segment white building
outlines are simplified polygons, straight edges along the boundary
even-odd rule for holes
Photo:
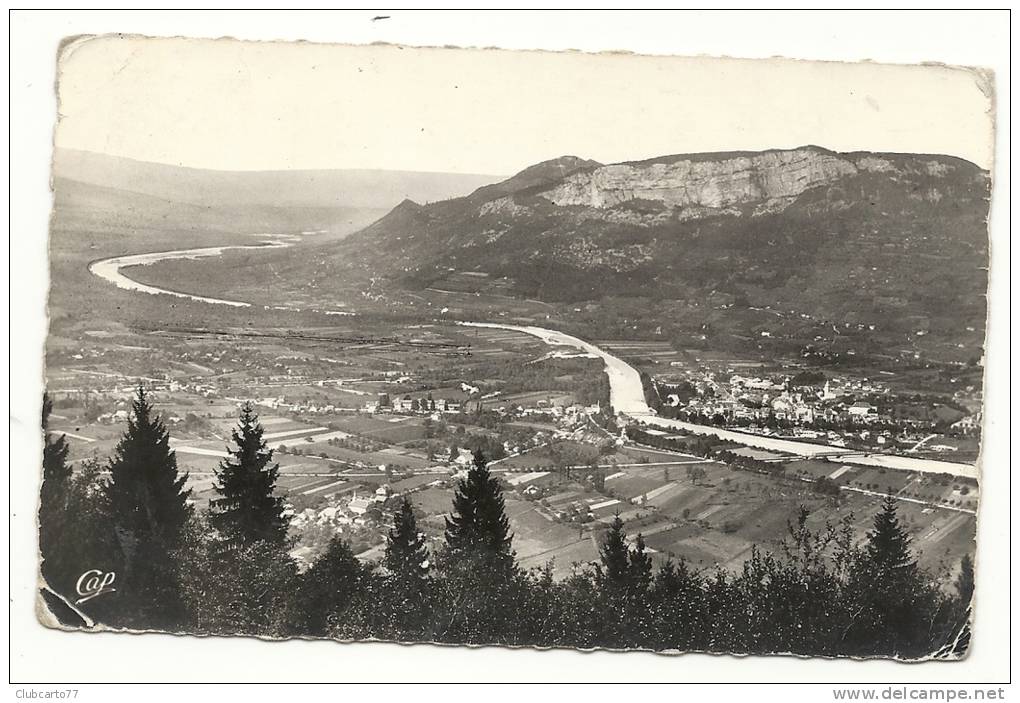
[[[358,516],[364,515],[374,501],[369,498],[358,498],[356,492],[347,506],[350,512]]]

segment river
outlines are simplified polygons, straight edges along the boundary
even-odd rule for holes
[[[151,265],[165,260],[206,258],[220,256],[227,250],[278,248],[290,246],[291,242],[277,239],[254,245],[240,245],[207,247],[148,253],[112,257],[95,261],[89,265],[90,272],[122,289],[156,295],[160,294],[189,299],[200,302],[237,307],[251,307],[251,303],[241,301],[202,296],[145,284],[128,277],[120,269],[131,267]]]
[[[567,346],[586,351],[603,359],[610,384],[610,402],[616,412],[630,419],[668,430],[680,430],[703,435],[715,434],[721,438],[757,448],[791,454],[807,458],[840,455],[837,460],[841,463],[870,466],[924,473],[946,474],[977,479],[978,471],[976,465],[886,454],[848,454],[845,448],[766,436],[691,423],[658,416],[646,403],[639,372],[621,359],[588,342],[562,332],[534,326],[520,326],[492,323],[462,322],[463,326],[495,328],[518,331],[537,337],[547,344]]]
[[[924,473],[945,474],[976,479],[979,471],[975,465],[885,454],[846,454],[847,450],[840,447],[765,436],[691,423],[660,417],[647,405],[639,372],[625,361],[586,341],[559,331],[541,327],[475,322],[458,322],[461,326],[501,329],[520,332],[539,338],[549,346],[567,346],[584,351],[603,360],[610,385],[610,402],[615,411],[626,418],[666,430],[680,430],[703,435],[711,434],[752,447],[781,452],[807,458],[837,455],[840,463],[878,467]],[[252,303],[196,295],[143,284],[123,274],[121,268],[145,265],[171,259],[195,259],[222,255],[227,250],[291,246],[291,241],[274,240],[262,244],[210,247],[112,257],[94,262],[88,267],[92,273],[124,289],[151,294],[162,294],[185,298],[201,302],[239,307],[250,307]],[[311,310],[328,314],[352,314],[330,311]]]

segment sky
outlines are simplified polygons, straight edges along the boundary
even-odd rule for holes
[[[387,169],[506,175],[547,159],[569,154],[610,163],[678,153],[785,148],[814,144],[838,151],[858,150],[950,154],[990,168],[993,143],[989,88],[980,74],[957,68],[801,61],[655,57],[614,54],[557,53],[119,37],[111,36],[73,41],[65,47],[59,64],[59,119],[55,139],[57,146],[193,167],[232,170],[322,169]]]

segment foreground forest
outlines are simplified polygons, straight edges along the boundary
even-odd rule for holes
[[[342,536],[335,536],[323,554],[303,572],[291,556],[287,512],[275,488],[278,470],[251,404],[242,406],[229,457],[221,462],[216,479],[217,498],[201,513],[193,508],[164,424],[144,390],[139,387],[125,434],[107,462],[87,461],[72,471],[65,438],[46,436],[40,507],[41,597],[64,626],[262,636],[567,647],[751,653],[791,653],[820,656],[960,657],[967,651],[973,584],[973,566],[966,556],[956,583],[941,583],[918,566],[893,498],[886,499],[863,543],[854,542],[849,517],[816,533],[806,526],[806,512],[790,516],[788,537],[774,550],[756,549],[740,571],[696,570],[682,560],[654,567],[641,535],[630,541],[618,516],[600,538],[600,561],[578,566],[567,580],[553,580],[551,566],[525,571],[517,563],[500,484],[480,452],[454,495],[442,549],[429,550],[407,499],[395,515],[381,563],[361,563]],[[81,590],[83,573],[116,574],[107,591],[88,598]],[[50,402],[44,401],[44,428]]]

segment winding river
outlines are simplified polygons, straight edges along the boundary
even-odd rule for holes
[[[630,419],[666,430],[679,430],[704,435],[714,434],[722,439],[738,442],[747,446],[805,457],[832,457],[842,463],[926,473],[946,474],[977,479],[978,471],[976,465],[886,454],[866,454],[831,445],[810,443],[706,426],[658,416],[646,403],[639,373],[636,369],[617,357],[588,342],[559,331],[533,326],[520,326],[491,323],[461,322],[465,326],[503,329],[521,332],[537,337],[547,344],[568,346],[585,351],[603,359],[610,384],[610,402],[616,412]]]
[[[120,269],[131,267],[151,265],[165,260],[196,259],[220,256],[227,250],[278,248],[291,246],[292,242],[275,239],[263,243],[251,245],[235,245],[197,248],[127,255],[107,258],[95,261],[88,265],[90,272],[122,289],[155,295],[160,294],[189,299],[200,302],[237,307],[251,307],[251,303],[233,300],[202,296],[144,284],[125,275]]]
[[[925,473],[945,474],[976,479],[979,471],[975,465],[895,455],[853,453],[840,447],[765,436],[690,423],[658,416],[646,403],[639,372],[625,361],[586,341],[559,331],[536,326],[522,326],[497,323],[459,322],[462,326],[500,329],[524,333],[538,338],[549,346],[568,346],[588,353],[603,359],[610,386],[610,402],[615,411],[626,418],[666,430],[679,430],[704,435],[711,434],[752,447],[781,452],[803,457],[832,457],[842,463]],[[123,268],[146,265],[170,259],[192,259],[221,256],[226,250],[292,246],[290,238],[283,237],[262,244],[209,247],[113,257],[94,262],[88,267],[92,273],[123,289],[150,294],[164,294],[206,303],[249,308],[252,303],[196,295],[144,284],[130,278],[122,272]],[[330,314],[352,314],[347,313],[313,310]]]

